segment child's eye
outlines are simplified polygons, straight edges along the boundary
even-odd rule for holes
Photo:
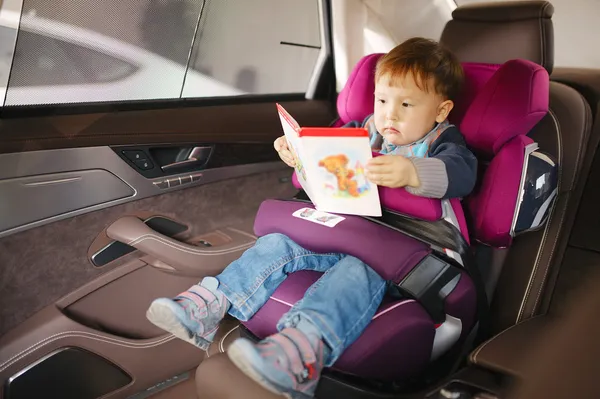
[[[406,102],[403,102],[402,105],[404,107],[411,107],[412,105]]]
[[[385,104],[385,100],[380,98],[378,98],[377,101],[378,102],[382,104]]]

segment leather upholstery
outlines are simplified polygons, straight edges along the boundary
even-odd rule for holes
[[[550,82],[549,112],[533,129],[528,136],[539,144],[541,150],[550,154],[559,163],[559,193],[552,214],[543,229],[519,236],[513,240],[497,282],[491,282],[490,287],[496,289],[491,306],[493,331],[500,331],[537,314],[542,303],[543,292],[561,261],[574,217],[574,211],[570,212],[569,208],[577,204],[578,198],[572,198],[574,188],[580,176],[591,127],[591,115],[588,103],[576,90],[561,83]],[[453,13],[453,19],[446,25],[440,41],[456,54],[461,62],[500,63],[515,58],[527,59],[543,66],[549,72],[553,70],[554,54],[552,17],[553,7],[548,1],[517,1],[511,2],[476,4],[458,7]]]
[[[516,237],[507,255],[491,306],[493,330],[500,331],[542,312],[542,298],[547,287],[552,288],[552,277],[560,266],[574,220],[580,194],[573,196],[580,179],[591,128],[591,114],[589,105],[577,91],[561,83],[550,82],[550,112],[532,131],[528,136],[540,144],[540,149],[549,153],[559,162],[559,191],[553,212],[543,229]]]
[[[554,38],[552,21],[553,7],[548,1],[513,1],[511,2],[495,2],[467,5],[456,8],[452,15],[453,19],[447,23],[442,34],[440,41],[454,52],[462,62],[476,62],[494,64],[501,64],[511,59],[526,59],[541,65],[551,74],[554,61]]]
[[[480,345],[476,350],[471,353],[469,360],[471,363],[506,375],[522,377],[524,372],[524,361],[531,352],[533,348],[533,344],[539,337],[543,335],[552,324],[553,318],[542,316],[538,316],[511,327],[489,340]]]

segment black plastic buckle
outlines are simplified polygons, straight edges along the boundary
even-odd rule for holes
[[[445,320],[445,299],[453,290],[460,280],[461,276],[460,269],[456,266],[449,263],[429,253],[401,282],[390,284],[389,294],[397,298],[409,298],[414,299],[420,303],[432,318],[435,324],[442,324]]]

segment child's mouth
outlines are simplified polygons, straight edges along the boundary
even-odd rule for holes
[[[392,127],[387,127],[386,129],[385,127],[385,132],[391,134],[401,134],[399,133],[401,132],[396,129]]]

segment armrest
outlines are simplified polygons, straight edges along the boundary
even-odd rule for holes
[[[535,345],[545,333],[552,322],[552,318],[545,316],[539,316],[527,320],[511,327],[492,338],[481,345],[470,355],[469,360],[472,364],[511,376],[523,377],[525,372],[524,361],[529,355],[535,347]]]
[[[240,257],[243,252],[254,244],[257,237],[232,228],[227,229],[227,235],[231,239],[219,246],[199,247],[181,242],[161,234],[151,228],[138,218],[133,216],[126,216],[119,219],[109,226],[106,232],[110,238],[131,246],[153,257],[169,266],[178,274],[189,276],[202,276],[215,274],[223,270],[226,265]]]

